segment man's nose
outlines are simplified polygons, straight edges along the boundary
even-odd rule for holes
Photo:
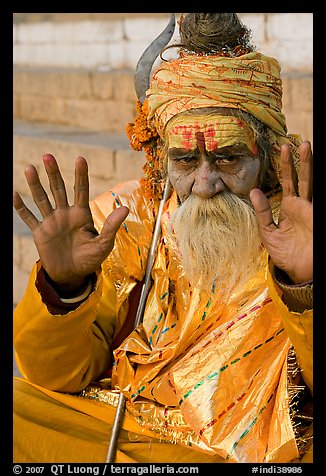
[[[221,178],[220,173],[215,167],[206,162],[196,170],[195,180],[193,184],[192,190],[192,194],[196,194],[202,198],[210,198],[220,192],[225,191],[225,184]]]

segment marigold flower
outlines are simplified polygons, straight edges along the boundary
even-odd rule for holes
[[[146,154],[146,162],[143,168],[144,174],[140,181],[146,195],[151,198],[156,198],[160,199],[162,196],[162,173],[160,167],[160,157],[159,136],[155,128],[148,125],[148,103],[146,99],[143,104],[137,99],[136,106],[136,118],[133,122],[128,123],[125,130],[130,142],[131,147],[135,150],[138,151],[144,150]]]

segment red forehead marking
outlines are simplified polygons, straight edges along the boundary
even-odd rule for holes
[[[254,155],[254,156],[258,155],[258,148],[256,144],[254,144],[253,147],[252,151]]]
[[[202,152],[206,153],[206,145],[210,151],[218,147],[218,142],[216,139],[216,131],[214,126],[204,126],[208,128],[204,131],[199,130],[203,127],[203,123],[195,122],[191,125],[187,125],[179,124],[174,127],[174,133],[182,135],[182,146],[187,149],[192,149],[193,145],[191,141],[192,136],[194,135],[199,149]]]
[[[192,145],[193,145],[191,141],[185,140],[183,140],[182,145],[185,149],[190,149],[188,150],[192,149]]]
[[[197,145],[199,149],[201,152],[205,152],[205,136],[203,132],[197,131],[196,133],[195,131],[196,142],[197,140]]]
[[[215,135],[215,131],[211,129],[212,130],[207,130],[205,134],[207,137],[214,137]]]
[[[218,141],[214,140],[215,139],[210,139],[208,143],[209,148],[211,151],[218,148]]]

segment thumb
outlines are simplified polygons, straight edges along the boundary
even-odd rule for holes
[[[125,206],[120,207],[115,209],[111,213],[107,218],[104,224],[100,235],[102,240],[109,241],[113,241],[118,230],[129,213],[129,209]]]
[[[256,188],[250,191],[250,199],[256,213],[257,219],[261,230],[267,230],[274,229],[276,225],[275,224],[273,218],[272,210],[269,201],[263,192],[259,189]]]

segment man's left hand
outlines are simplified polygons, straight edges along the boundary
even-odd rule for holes
[[[281,178],[283,193],[280,209],[278,224],[274,223],[271,207],[269,201],[262,191],[255,187],[250,193],[250,198],[256,213],[260,229],[261,238],[274,264],[285,272],[295,284],[307,282],[313,280],[313,216],[312,193],[312,154],[310,142],[306,141],[299,146],[300,164],[299,176],[297,176],[292,157],[290,146],[285,144],[281,148]]]

